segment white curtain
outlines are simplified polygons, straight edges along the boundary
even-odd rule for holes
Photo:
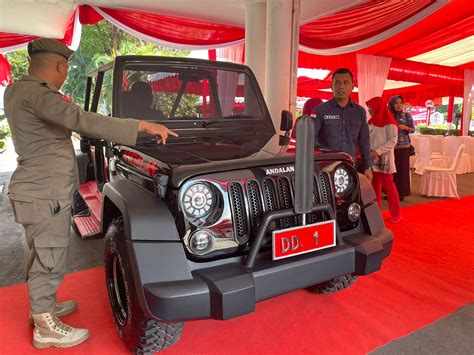
[[[365,102],[376,96],[382,96],[382,95],[389,71],[391,62],[391,58],[374,56],[370,55],[357,54],[356,58],[357,62],[357,83],[359,99],[359,104],[367,109]]]
[[[474,70],[467,70],[467,68],[464,72],[464,88],[463,111],[463,126],[462,135],[467,135],[470,127],[472,111],[472,107],[474,98]]]
[[[239,44],[222,48],[218,48],[216,51],[216,57],[218,61],[224,61],[231,62],[239,64],[243,64],[244,43],[240,44]]]
[[[218,90],[221,106],[223,116],[228,116],[232,115],[236,96],[239,78],[239,73],[222,70],[218,72]],[[219,61],[225,61],[239,64],[243,64],[243,57],[244,45],[241,44],[217,49],[216,52],[216,59]]]

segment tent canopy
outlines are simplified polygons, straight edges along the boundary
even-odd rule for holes
[[[462,84],[458,79],[463,76],[463,69],[474,69],[474,7],[469,0],[423,0],[415,1],[335,0],[328,2],[300,0],[300,40],[299,67],[333,70],[337,67],[346,67],[356,72],[356,53],[398,58],[392,62],[389,79],[409,81],[421,84],[404,90],[418,97],[427,90],[432,94],[462,96]],[[38,0],[34,2],[12,2],[8,0],[0,0],[3,15],[0,24],[0,53],[19,48],[37,36],[60,38],[70,46],[75,40],[73,36],[80,24],[92,24],[104,19],[141,38],[159,44],[182,48],[201,49],[215,48],[243,42],[245,37],[245,7],[249,0],[204,0],[197,2],[193,0],[160,1],[134,0]],[[300,95],[311,90],[322,89],[325,83],[312,80],[299,87]],[[414,63],[410,60],[432,64],[443,64],[434,66]],[[453,66],[452,70],[444,66]]]

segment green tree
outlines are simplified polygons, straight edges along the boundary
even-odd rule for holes
[[[61,90],[72,98],[74,102],[82,106],[84,103],[86,79],[88,73],[96,69],[102,65],[112,61],[115,56],[120,55],[144,55],[163,56],[184,57],[189,55],[190,51],[174,49],[162,46],[158,46],[141,40],[128,34],[104,20],[94,25],[83,26],[80,46],[74,57],[70,62],[69,76]],[[15,81],[28,74],[28,60],[27,51],[23,49],[5,54],[11,66],[13,80]]]
[[[120,55],[142,55],[163,56],[184,57],[189,55],[190,51],[174,49],[162,46],[158,46],[141,40],[128,34],[104,20],[94,25],[84,26],[83,29],[80,46],[70,64],[69,76],[62,89],[64,93],[72,98],[74,102],[82,106],[84,103],[86,78],[87,74],[107,63],[112,61],[115,56]],[[104,82],[104,86],[112,84]]]
[[[5,138],[10,134],[9,130],[8,125],[3,125],[3,123],[2,121],[6,118],[4,114],[0,114],[0,153],[2,152],[6,144],[5,142]]]
[[[28,57],[26,49],[21,49],[23,50],[19,50],[12,52],[6,53],[5,57],[10,64],[11,68],[12,80],[15,81],[28,74]]]

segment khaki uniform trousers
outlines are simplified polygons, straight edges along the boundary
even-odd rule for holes
[[[71,208],[71,200],[50,200],[33,198],[15,194],[9,196],[16,222],[23,225],[28,245],[31,252],[26,274],[31,312],[33,315],[51,311],[56,303],[56,294],[65,274],[67,254],[70,230]]]

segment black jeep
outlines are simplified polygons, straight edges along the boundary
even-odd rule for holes
[[[358,275],[366,275],[380,269],[383,259],[390,254],[393,236],[385,227],[371,185],[365,177],[357,173],[348,154],[306,147],[311,168],[306,183],[295,174],[295,155],[288,146],[292,120],[290,112],[282,111],[282,135],[277,134],[255,78],[248,66],[192,59],[133,56],[122,56],[88,76],[85,109],[119,117],[132,117],[160,122],[179,133],[179,138],[170,138],[166,145],[157,144],[155,137],[142,135],[134,147],[81,137],[81,152],[77,156],[81,186],[74,199],[73,227],[82,238],[106,237],[105,272],[110,303],[119,335],[130,349],[137,352],[151,352],[167,348],[177,341],[183,328],[183,321],[203,318],[226,319],[253,312],[257,302],[301,288],[317,293],[335,292],[351,285]],[[302,211],[298,196],[306,195],[306,206]]]

